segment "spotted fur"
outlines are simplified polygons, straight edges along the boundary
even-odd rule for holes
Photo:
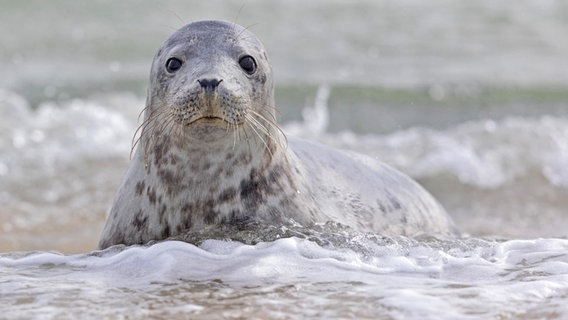
[[[363,161],[325,147],[294,139],[288,145],[275,120],[273,80],[270,65],[262,44],[251,32],[235,24],[217,21],[202,21],[189,24],[177,31],[163,43],[153,61],[144,119],[138,131],[137,150],[115,199],[98,246],[104,248],[117,244],[140,244],[222,224],[245,228],[252,225],[277,224],[289,221],[305,225],[333,220],[360,230],[394,234],[413,234],[419,232],[452,232],[452,224],[444,211],[430,195],[409,178],[378,162]],[[256,71],[251,74],[244,72],[237,61],[244,55],[250,55],[256,62]],[[181,68],[173,73],[165,69],[166,63],[172,56],[182,62]],[[204,89],[201,79],[220,79],[215,88]]]

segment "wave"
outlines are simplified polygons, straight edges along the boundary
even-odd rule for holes
[[[0,254],[0,264],[4,273],[1,289],[4,293],[5,316],[23,315],[22,301],[34,301],[34,309],[49,313],[62,310],[46,308],[65,298],[76,297],[81,299],[68,299],[65,310],[69,313],[92,313],[91,304],[98,304],[97,314],[112,314],[133,303],[137,306],[132,312],[157,310],[168,313],[178,309],[173,307],[186,304],[185,312],[198,314],[212,303],[220,304],[231,310],[244,303],[261,307],[267,312],[279,311],[273,304],[279,301],[322,303],[337,311],[347,312],[350,299],[373,299],[373,307],[358,303],[359,315],[369,317],[379,312],[394,316],[403,311],[409,318],[435,314],[448,319],[457,315],[496,316],[508,314],[529,313],[531,309],[547,303],[556,314],[566,314],[561,305],[568,286],[568,241],[559,239],[521,240],[493,242],[476,239],[453,240],[394,238],[351,238],[352,234],[323,246],[307,239],[289,238],[249,245],[231,241],[206,240],[199,246],[177,241],[167,241],[148,246],[123,247],[119,246],[86,254],[67,256],[52,253]],[[339,248],[347,242],[373,250],[358,251],[353,248]],[[220,291],[225,298],[220,302],[213,296]],[[303,312],[292,304],[287,311]],[[22,300],[22,291],[28,300]],[[119,307],[115,301],[124,301]],[[58,288],[52,292],[45,288]],[[312,301],[316,297],[322,301]]]
[[[553,186],[568,187],[568,119],[544,115],[539,118],[522,118],[512,115],[501,121],[485,120],[467,122],[442,130],[416,127],[383,135],[362,135],[351,132],[331,133],[326,131],[329,115],[325,103],[326,93],[325,86],[318,93],[315,107],[304,109],[304,122],[284,124],[285,132],[320,141],[344,149],[353,150],[382,160],[417,178],[441,175],[452,175],[462,182],[481,188],[496,188],[532,172],[540,172]],[[30,162],[40,171],[56,171],[58,165],[63,166],[89,159],[126,158],[129,152],[138,114],[144,103],[141,99],[127,94],[117,94],[98,99],[84,100],[75,100],[59,105],[52,103],[42,103],[36,110],[32,110],[23,98],[7,91],[0,91],[1,114],[0,125],[0,146],[4,151],[0,161],[0,175],[5,176],[9,171],[19,178],[18,171]]]

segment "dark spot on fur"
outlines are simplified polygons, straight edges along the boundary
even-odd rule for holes
[[[169,147],[169,146],[166,142],[162,142],[160,143],[156,143],[153,150],[154,154],[154,163],[158,166],[162,163],[162,159],[164,159],[167,154]]]
[[[147,197],[148,195],[148,199],[150,203],[151,204],[155,204],[157,198],[156,197],[156,193],[153,187],[148,186],[146,191]]]
[[[145,183],[142,179],[142,181],[137,182],[135,187],[135,191],[136,195],[142,195],[145,187]]]
[[[221,202],[227,202],[234,199],[237,193],[237,191],[235,188],[231,187],[222,191],[218,199]]]
[[[213,173],[213,177],[216,178],[218,178],[222,175],[223,171],[223,169],[224,168],[220,167]]]
[[[193,213],[193,204],[191,203],[185,203],[181,208],[181,212],[183,216],[190,215]]]
[[[400,203],[396,198],[391,195],[388,195],[388,198],[391,203],[392,206],[394,210],[398,210],[402,208],[402,207]]]
[[[164,203],[160,208],[158,212],[158,214],[159,220],[161,225],[167,224],[167,220],[166,222],[167,217],[166,215],[167,207]]]
[[[140,232],[143,229],[147,227],[147,224],[148,216],[143,214],[145,213],[141,210],[139,210],[136,214],[134,218],[133,224],[136,229],[136,230]]]
[[[182,178],[180,175],[176,175],[173,170],[161,169],[157,171],[162,183],[165,185],[167,194],[170,195],[174,195],[178,193],[182,190]]]
[[[292,202],[289,198],[285,197],[279,200],[279,207],[283,209],[281,210],[287,211],[290,206],[291,208]]]
[[[262,73],[264,74],[261,74],[258,78],[259,82],[263,83],[262,84],[266,83],[267,78],[266,75],[267,74]]]
[[[180,232],[184,230],[188,230],[192,228],[194,215],[200,214],[203,206],[199,203],[187,202],[180,208],[181,219],[181,223],[177,227],[177,231]],[[211,212],[213,208],[212,206],[213,202],[211,200],[207,205],[211,206]]]
[[[174,182],[174,175],[173,171],[164,169],[158,171],[158,174],[163,182],[166,184],[169,184]]]
[[[268,176],[268,182],[273,183],[278,183],[278,181],[281,175],[283,170],[281,165],[276,165],[269,171]]]
[[[170,157],[170,164],[174,166],[177,164],[178,158],[175,154],[171,154]]]
[[[170,237],[171,236],[170,229],[168,224],[166,224],[162,231],[161,237],[165,239],[166,238]]]
[[[233,174],[233,170],[231,168],[229,168],[225,170],[224,169],[225,177],[231,177]]]
[[[380,200],[377,200],[377,204],[380,210],[383,214],[386,214],[387,212],[387,208],[382,204]]]
[[[245,152],[243,152],[239,157],[235,158],[235,159],[232,165],[235,166],[244,165],[249,164],[253,156]]]
[[[193,217],[197,215],[203,215],[203,221],[207,224],[213,224],[217,222],[217,218],[219,214],[215,209],[215,203],[212,199],[204,202],[199,201],[197,202],[187,202],[180,208],[180,212],[182,216],[182,222],[177,228],[179,232],[185,229],[190,229],[193,225]]]
[[[223,217],[220,222],[222,224],[233,226],[240,230],[244,230],[246,229],[254,223],[253,219],[235,210],[234,210],[227,216],[229,217]]]
[[[191,229],[192,225],[193,225],[192,220],[192,215],[190,214],[184,216],[182,222],[182,226],[184,230],[188,230]]]
[[[204,208],[204,222],[207,224],[213,224],[216,222],[218,215],[213,209],[212,206],[205,205]]]
[[[251,212],[256,212],[257,208],[263,201],[263,194],[261,189],[264,187],[259,179],[251,174],[251,178],[249,180],[245,180],[241,181],[240,186],[240,197],[244,204],[246,209]]]
[[[282,188],[274,188],[280,184],[276,182],[280,174],[286,171],[277,169],[273,170],[267,174],[267,171],[262,169],[253,168],[250,172],[248,179],[242,180],[239,186],[240,193],[239,194],[246,211],[251,214],[255,214],[260,205],[265,202],[266,196],[272,195]]]

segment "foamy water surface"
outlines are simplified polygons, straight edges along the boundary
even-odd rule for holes
[[[568,314],[565,306],[568,284],[568,240],[516,240],[493,242],[473,239],[453,241],[430,240],[422,241],[405,238],[377,238],[352,234],[323,246],[307,239],[289,238],[253,245],[209,239],[198,247],[184,242],[168,241],[148,247],[112,248],[102,252],[68,256],[51,253],[3,254],[0,260],[2,271],[3,316],[11,318],[32,317],[66,318],[83,317],[127,317],[242,318],[434,318],[439,319],[472,318],[565,318]]]

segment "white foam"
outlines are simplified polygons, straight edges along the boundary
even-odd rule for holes
[[[39,253],[18,257],[4,254],[0,259],[0,265],[4,269],[2,291],[25,290],[32,296],[40,292],[47,303],[58,295],[46,292],[46,284],[56,286],[60,291],[79,290],[95,302],[107,293],[119,288],[128,288],[134,292],[158,292],[170,286],[186,283],[198,284],[219,281],[234,288],[257,288],[270,291],[274,289],[309,283],[313,290],[319,286],[341,287],[346,283],[358,283],[353,292],[380,299],[382,305],[411,318],[436,314],[442,319],[451,319],[457,315],[470,313],[489,317],[514,312],[524,312],[535,306],[560,300],[568,290],[568,241],[556,239],[514,240],[501,243],[449,241],[441,244],[410,241],[396,244],[396,249],[373,256],[366,256],[352,250],[325,248],[307,240],[289,238],[252,246],[233,242],[209,240],[199,247],[185,243],[173,241],[159,243],[149,247],[113,248],[104,252],[69,256],[47,253]],[[554,312],[566,315],[566,310],[558,306]],[[337,292],[337,296],[348,296],[349,292]],[[199,294],[188,292],[189,297]],[[200,310],[198,305],[191,310]]]

